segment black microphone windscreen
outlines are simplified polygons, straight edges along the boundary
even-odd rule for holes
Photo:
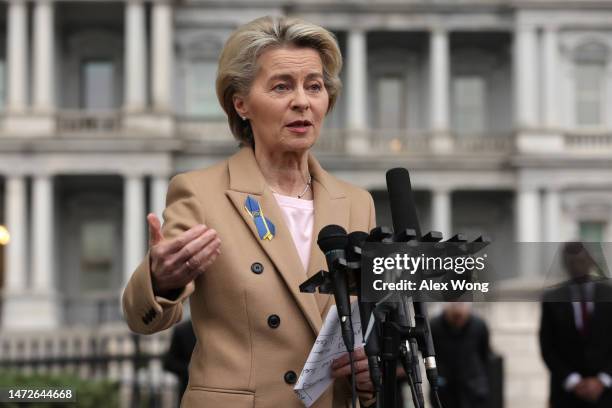
[[[321,229],[319,233],[317,243],[321,250],[326,253],[332,250],[345,250],[348,244],[348,236],[346,230],[341,226],[331,224],[333,225],[328,225]]]
[[[348,234],[349,241],[349,245],[354,246],[361,247],[367,239],[369,235],[369,234],[363,231],[355,231]]]
[[[386,174],[387,186],[394,229],[397,232],[402,231],[408,228],[414,229],[417,235],[417,239],[421,239],[421,231],[412,191],[409,173],[405,168],[395,168],[390,170]]]
[[[351,262],[358,261],[361,257],[361,252],[363,245],[366,241],[370,234],[362,231],[355,231],[348,234],[348,244],[347,257],[347,261]]]

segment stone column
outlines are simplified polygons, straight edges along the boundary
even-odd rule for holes
[[[442,232],[445,240],[451,237],[452,229],[452,210],[451,193],[448,189],[438,188],[432,191],[432,226],[433,230]]]
[[[561,234],[561,229],[559,226],[561,222],[561,210],[560,193],[556,188],[552,187],[545,191],[544,200],[544,220],[545,232],[544,241],[549,242],[560,242],[563,240]]]
[[[54,58],[54,7],[53,0],[38,0],[35,2],[34,15],[34,47],[34,109],[39,113],[48,113],[54,108],[54,67],[55,63]]]
[[[517,223],[516,240],[520,242],[536,242],[540,241],[540,219],[539,215],[540,211],[540,198],[539,191],[535,188],[529,187],[520,189],[517,193],[516,201],[517,207]]]
[[[516,225],[517,229],[516,234],[516,241],[520,242],[518,246],[516,255],[512,255],[516,260],[515,264],[517,269],[517,273],[520,278],[528,282],[535,278],[541,278],[542,271],[540,263],[543,248],[542,244],[537,244],[541,239],[540,229],[541,229],[540,218],[541,206],[540,195],[537,188],[530,186],[524,186],[519,189],[516,198]],[[525,288],[533,288],[529,283]]]
[[[557,28],[553,26],[545,26],[543,36],[544,70],[544,76],[543,80],[544,88],[544,113],[543,117],[545,127],[552,129],[558,128],[559,124],[558,122],[559,118],[558,116],[559,96],[557,91],[560,86],[560,79],[557,74],[560,68],[558,53],[558,35]]]
[[[32,187],[32,278],[31,293],[32,297],[30,303],[32,310],[23,316],[28,316],[30,327],[39,327],[54,328],[60,325],[60,315],[58,294],[56,289],[57,279],[55,272],[55,260],[54,207],[53,176],[46,174],[34,175]]]
[[[449,101],[450,77],[450,58],[449,35],[445,29],[437,27],[432,30],[430,36],[429,71],[430,87],[430,125],[432,133],[434,150],[442,152],[450,152],[452,149],[452,140],[450,136]]]
[[[32,289],[37,292],[44,293],[51,291],[55,292],[54,287],[56,282],[54,274],[54,250],[53,245],[55,241],[54,236],[54,207],[53,180],[51,176],[47,175],[36,175],[33,180],[32,193],[32,239],[33,247],[32,266],[33,270],[32,283]]]
[[[5,249],[5,283],[3,296],[2,319],[2,328],[8,329],[21,327],[22,315],[20,310],[21,302],[26,291],[27,281],[26,268],[27,250],[26,252],[27,224],[26,205],[27,201],[26,178],[22,175],[9,175],[5,182],[5,212],[6,226],[10,235],[10,240]]]
[[[125,92],[125,109],[127,113],[140,113],[144,111],[146,107],[146,80],[147,76],[146,61],[145,6],[143,0],[126,0],[125,13]]]
[[[158,0],[153,3],[152,16],[152,41],[151,45],[152,59],[152,83],[153,107],[157,112],[168,113],[172,110],[172,84],[174,55],[173,48],[174,41],[173,36],[173,10],[168,0]]]
[[[10,0],[8,6],[7,25],[8,23],[7,44],[7,65],[8,69],[7,90],[7,111],[10,113],[25,113],[27,106],[27,83],[28,79],[27,74],[28,70],[27,61],[28,50],[27,23],[27,5],[26,1],[20,0]]]
[[[165,203],[168,186],[169,182],[167,176],[163,175],[154,175],[152,179],[151,190],[151,195],[150,199],[151,205],[151,211],[155,213],[158,217],[163,224],[163,219],[162,215],[165,208]]]
[[[124,176],[124,221],[123,219],[124,231],[123,235],[124,243],[124,283],[126,283],[132,273],[142,260],[146,250],[145,244],[146,232],[145,185],[143,176],[138,174],[129,174]]]
[[[27,225],[26,208],[26,181],[24,176],[20,175],[9,175],[6,180],[5,196],[6,226],[10,235],[10,241],[6,248],[5,268],[6,272],[5,278],[6,282],[5,287],[7,291],[12,293],[25,291],[26,285],[26,273],[25,260],[27,259],[26,248]]]
[[[349,31],[348,36],[347,77],[348,75],[347,101],[348,105],[347,110],[348,115],[347,122],[347,127],[349,131],[348,148],[351,153],[358,154],[368,154],[369,142],[367,131],[367,43],[366,31],[359,29],[354,29]]]
[[[515,109],[516,125],[519,130],[534,128],[537,124],[537,103],[538,99],[537,88],[537,73],[536,69],[537,53],[537,48],[536,27],[528,25],[518,25],[515,30],[514,43],[514,73],[513,77],[515,88]]]

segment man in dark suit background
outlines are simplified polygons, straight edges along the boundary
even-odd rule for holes
[[[550,408],[612,408],[612,287],[607,280],[602,279],[601,271],[585,246],[578,242],[565,243],[561,253],[563,265],[570,277],[568,282],[546,293],[543,300],[540,333],[540,343],[542,356],[551,374],[550,385]]]
[[[488,363],[490,355],[489,332],[485,321],[473,314],[469,303],[454,302],[446,305],[443,313],[431,320],[431,328],[439,374],[439,395],[443,408],[482,408],[487,407],[490,394],[490,387],[488,373]]]

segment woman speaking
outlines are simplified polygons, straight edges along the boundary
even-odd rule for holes
[[[240,141],[241,149],[227,160],[212,167],[176,175],[169,184],[163,228],[155,215],[149,213],[149,252],[130,278],[123,296],[123,308],[129,327],[135,332],[147,334],[167,329],[182,319],[182,302],[189,296],[192,322],[197,340],[189,368],[189,382],[181,407],[282,408],[303,406],[294,393],[293,388],[333,299],[330,295],[299,293],[299,284],[326,266],[324,255],[317,247],[316,237],[321,228],[329,224],[339,224],[349,231],[369,231],[374,225],[375,213],[371,196],[365,191],[334,178],[324,170],[310,152],[319,137],[325,116],[333,107],[341,88],[339,77],[342,59],[335,37],[323,28],[297,19],[284,17],[262,17],[240,27],[229,37],[220,56],[216,84],[217,97],[227,115],[231,133]],[[333,366],[334,385],[325,392],[313,407],[345,407],[350,397],[347,377],[350,371],[347,358],[340,358]],[[372,386],[363,349],[355,351],[357,387],[364,406],[371,403]]]

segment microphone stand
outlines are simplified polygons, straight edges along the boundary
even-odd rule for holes
[[[383,407],[397,407],[397,377],[396,368],[399,360],[406,373],[411,390],[413,402],[416,408],[425,408],[424,395],[422,389],[422,379],[418,359],[419,350],[423,358],[427,377],[432,390],[437,397],[437,369],[435,361],[435,353],[427,313],[426,304],[421,301],[411,301],[412,297],[408,298],[400,296],[399,302],[395,299],[385,299],[377,304],[376,311],[377,318],[382,322],[382,352],[381,356],[383,368]],[[384,239],[380,242],[413,242],[416,249],[420,243],[434,243],[442,240],[442,234],[436,231],[432,231],[424,235],[420,240],[416,241],[417,236],[415,230],[407,229],[398,233],[392,241]],[[445,242],[456,243],[462,243],[467,242],[460,233]],[[479,250],[490,242],[481,236],[473,242],[481,244]],[[465,251],[464,249],[451,249],[446,252],[457,254]],[[410,315],[408,303],[412,303],[414,315],[414,321]],[[444,280],[449,278],[448,273],[438,277]],[[442,408],[438,398],[436,404],[438,408]],[[379,235],[376,231],[373,235]]]
[[[435,362],[435,353],[425,303],[421,301],[412,301],[405,297],[389,299],[390,295],[375,304],[362,300],[361,281],[361,246],[350,244],[346,258],[336,259],[331,267],[338,273],[347,274],[349,285],[349,294],[358,296],[366,353],[370,367],[370,376],[374,385],[377,399],[376,408],[395,408],[397,404],[397,373],[398,361],[402,365],[408,379],[415,408],[425,408],[418,354],[420,350],[424,361],[427,377],[433,392],[437,395],[437,370]],[[435,231],[431,231],[418,240],[415,230],[409,228],[394,235],[389,227],[378,227],[372,230],[365,241],[386,243],[401,242],[411,242],[417,249],[420,243],[433,243],[442,241],[442,233]],[[322,270],[300,285],[300,292],[313,293],[318,289],[319,293],[333,294],[333,284],[329,272]],[[491,241],[483,237],[479,237],[471,243],[479,243],[475,247],[477,252]],[[470,251],[451,247],[445,250],[448,255],[464,254]],[[461,233],[444,242],[455,243],[463,243],[467,242]],[[448,279],[448,273],[434,277]],[[437,408],[442,408],[438,398],[436,402]],[[409,306],[412,305],[413,319]],[[369,322],[373,316],[375,321]]]
[[[368,364],[371,380],[373,385],[376,398],[376,408],[383,408],[380,394],[382,387],[382,375],[380,365],[380,327],[378,322],[374,315],[374,310],[375,304],[371,302],[367,302],[362,299],[361,270],[361,255],[363,242],[369,238],[368,234],[364,232],[354,232],[349,235],[349,246],[347,250],[349,285],[349,290],[351,294],[355,293],[357,296],[361,322],[364,346],[364,350],[368,358]]]

